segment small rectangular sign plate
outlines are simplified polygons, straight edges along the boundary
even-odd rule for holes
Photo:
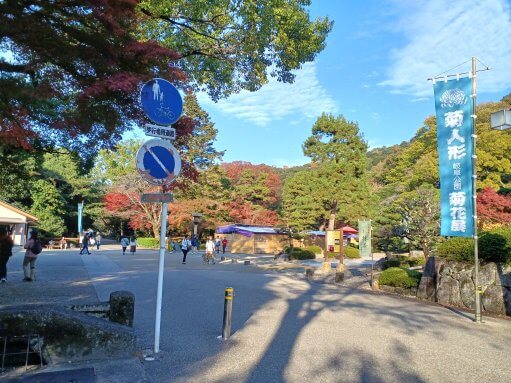
[[[174,128],[156,125],[150,124],[146,124],[144,127],[144,131],[146,135],[150,136],[163,138],[165,139],[174,140],[176,137],[176,132]]]
[[[151,193],[149,194],[142,194],[141,197],[141,202],[144,203],[164,203],[164,202],[168,203],[173,202],[173,194],[168,193],[162,194],[164,193]]]

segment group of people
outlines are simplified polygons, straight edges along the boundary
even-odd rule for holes
[[[129,245],[130,250],[129,250],[131,254],[134,254],[138,245],[137,239],[134,235],[128,238],[127,236],[121,235],[120,243],[121,245],[122,251],[122,255],[125,255],[126,251]]]
[[[35,265],[37,257],[42,251],[42,244],[39,239],[37,231],[31,230],[29,238],[24,247],[26,249],[25,256],[22,263],[24,275],[23,281],[33,281],[35,278]],[[13,254],[12,250],[14,244],[11,237],[5,228],[0,228],[0,283],[6,283],[7,279],[7,264],[10,258]]]
[[[92,253],[89,251],[89,246],[94,247],[95,245],[97,250],[101,249],[100,248],[102,237],[101,233],[97,232],[98,233],[90,232],[84,232],[80,239],[80,256],[85,252],[89,255]],[[66,241],[64,237],[60,240],[61,247],[66,245]]]
[[[220,252],[220,247],[222,247],[222,251],[224,255],[228,242],[225,236],[222,240],[217,236],[215,240],[210,236],[207,241],[205,245],[205,253],[203,258],[206,263],[216,264],[215,255],[215,251],[218,255]],[[181,243],[180,247],[183,254],[182,264],[186,264],[186,259],[188,252],[194,249],[198,250],[199,246],[199,242],[197,237],[194,235],[191,239],[186,234]]]

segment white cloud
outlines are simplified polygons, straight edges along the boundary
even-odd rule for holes
[[[403,47],[393,50],[390,57],[392,64],[387,73],[387,79],[379,84],[390,88],[392,93],[401,93],[422,97],[432,95],[431,83],[426,80],[470,59],[473,55],[493,69],[478,76],[478,90],[482,92],[502,92],[511,86],[511,78],[509,71],[511,60],[511,31],[510,8],[506,0],[473,0],[467,1],[419,0],[421,1],[395,3],[402,8],[399,13],[400,17],[397,23],[397,31],[403,34],[408,41]],[[464,72],[470,70],[470,62],[463,66],[448,73]]]
[[[301,70],[297,71],[294,84],[283,84],[272,78],[269,82],[256,92],[244,91],[214,103],[204,94],[199,95],[199,100],[203,106],[215,108],[226,114],[259,126],[266,126],[271,122],[288,118],[297,121],[304,118],[312,119],[324,112],[329,113],[336,113],[338,109],[337,104],[320,83],[316,75],[316,67],[314,63],[306,63]]]

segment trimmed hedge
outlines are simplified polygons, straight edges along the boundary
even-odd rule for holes
[[[344,257],[352,259],[361,258],[360,254],[358,249],[351,247],[345,247],[344,250]],[[337,252],[327,252],[328,259],[329,258],[338,259],[339,257],[339,253]]]
[[[457,261],[473,262],[474,258],[474,243],[473,239],[469,238],[457,237],[453,237],[442,243],[438,245],[436,251],[436,255],[439,257]]]
[[[158,249],[159,247],[159,239],[155,238],[145,238],[141,237],[143,238],[137,238],[137,242],[139,247],[149,248],[154,249]]]
[[[419,285],[422,274],[416,271],[400,267],[392,267],[383,271],[379,276],[378,281],[380,285],[384,285],[396,287],[407,288],[417,287]]]
[[[304,249],[312,252],[316,254],[322,254],[322,250],[320,246],[314,245],[312,245],[307,247]]]
[[[414,258],[410,258],[403,262],[402,264],[406,263],[407,265],[408,263],[409,267],[420,266],[424,266],[426,263],[426,259],[423,257],[416,257]]]
[[[292,260],[299,260],[314,259],[316,258],[315,253],[312,252],[308,250],[304,250],[299,248],[294,248],[292,252],[289,253],[289,259]]]
[[[382,270],[385,270],[391,268],[400,267],[401,265],[401,261],[398,259],[391,259],[383,262],[382,266]]]
[[[359,258],[361,257],[360,254],[359,249],[349,246],[344,248],[344,253],[345,257],[353,259]]]
[[[499,263],[511,265],[511,226],[509,226],[482,233],[479,238],[478,251],[479,249],[479,257],[482,261]],[[474,246],[473,239],[469,238],[451,238],[438,246],[436,252],[437,256],[451,260],[458,261],[462,261],[472,263],[474,262]]]
[[[482,234],[479,239],[479,255],[482,260],[489,262],[494,262],[509,265],[511,264],[511,226],[500,228]]]

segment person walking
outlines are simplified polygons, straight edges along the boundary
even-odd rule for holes
[[[102,238],[101,233],[98,232],[95,238],[97,250],[101,249],[100,248],[100,246]]]
[[[215,242],[215,249],[217,254],[221,253],[220,252],[221,241],[219,236],[217,236]]]
[[[7,280],[7,263],[12,254],[13,243],[12,239],[8,234],[6,228],[0,228],[0,283],[5,283]]]
[[[63,236],[59,242],[59,244],[61,249],[66,249],[67,247],[67,241],[65,237]]]
[[[183,253],[183,255],[182,264],[186,264],[186,257],[189,250],[191,250],[192,246],[192,242],[189,240],[188,235],[185,235],[185,236],[182,241],[181,246],[181,250]]]
[[[23,281],[34,281],[35,277],[35,266],[36,260],[38,256],[42,251],[42,245],[38,238],[38,234],[36,230],[32,230],[30,238],[27,242],[24,247],[26,250],[25,256],[23,261],[23,265],[24,277]]]
[[[191,239],[192,251],[197,252],[199,249],[199,242],[197,236],[194,234]]]
[[[129,240],[126,236],[122,235],[120,241],[120,242],[122,249],[122,255],[125,255],[126,249],[129,245],[130,241]]]
[[[215,247],[216,247],[211,236],[209,236],[205,246],[206,247],[205,256],[205,262],[209,264],[210,260],[211,260],[214,265],[215,263]]]
[[[224,255],[225,253],[225,252],[228,242],[226,238],[224,237],[221,243],[222,245],[222,249]]]
[[[133,256],[136,251],[136,248],[138,243],[137,242],[136,237],[134,234],[132,237],[131,235],[129,246],[130,244],[130,252]]]
[[[81,244],[82,246],[79,254],[82,255],[85,250],[89,256],[92,253],[90,253],[88,248],[89,244],[89,234],[86,232],[85,231],[81,240]]]

